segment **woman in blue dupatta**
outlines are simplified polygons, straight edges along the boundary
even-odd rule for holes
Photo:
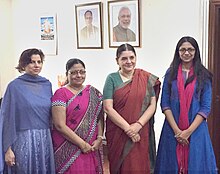
[[[99,150],[102,143],[103,125],[102,95],[97,89],[90,85],[82,85],[86,77],[85,65],[80,59],[70,59],[66,65],[67,84],[56,91],[52,99],[52,112],[54,127],[52,134],[54,147],[56,171],[58,173],[73,174],[103,174],[101,154]]]
[[[9,83],[3,98],[1,109],[1,118],[3,122],[2,138],[3,142],[3,150],[6,164],[5,169],[6,172],[16,174],[51,174],[55,173],[54,159],[52,142],[50,130],[51,110],[51,102],[52,92],[51,83],[46,78],[39,76],[43,65],[44,55],[42,51],[34,48],[32,49],[27,49],[21,54],[17,68],[19,72],[25,72],[25,73]]]
[[[177,44],[174,57],[170,67],[165,75],[165,77],[162,90],[161,105],[162,110],[166,118],[162,130],[159,143],[156,162],[155,174],[217,174],[216,162],[206,120],[209,115],[211,109],[212,85],[212,74],[202,65],[200,55],[198,44],[194,38],[186,36],[181,38]]]

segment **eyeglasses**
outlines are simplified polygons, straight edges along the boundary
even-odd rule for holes
[[[196,51],[195,50],[194,48],[182,48],[178,50],[180,51],[179,52],[182,54],[184,54],[187,50],[188,52],[188,53],[192,54]]]
[[[74,71],[68,71],[68,74],[71,75],[76,75],[80,74],[81,75],[85,75],[86,73],[86,71],[84,70],[76,70]]]

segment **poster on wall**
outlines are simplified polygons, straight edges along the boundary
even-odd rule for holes
[[[45,55],[57,55],[57,39],[56,18],[56,14],[52,14],[54,15],[44,15],[40,16],[40,38],[41,46],[43,50]]]

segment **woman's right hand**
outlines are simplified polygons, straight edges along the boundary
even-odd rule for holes
[[[89,143],[85,142],[86,143],[82,143],[84,144],[80,147],[82,152],[84,153],[88,153],[92,151],[92,147]]]
[[[139,133],[135,134],[135,135],[131,137],[131,139],[134,143],[139,142],[141,138],[140,137]]]
[[[140,124],[137,124],[136,122],[132,124],[128,127],[130,128],[127,128],[125,132],[130,138],[137,134],[138,134],[142,127],[141,128]]]
[[[15,157],[14,153],[11,148],[12,147],[9,147],[5,154],[5,161],[8,166],[14,166],[15,164]]]

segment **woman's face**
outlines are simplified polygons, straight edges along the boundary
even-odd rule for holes
[[[120,56],[117,60],[117,62],[122,72],[123,71],[124,73],[128,73],[132,71],[133,71],[136,65],[136,57],[133,51],[123,51]]]
[[[34,76],[38,75],[41,71],[42,69],[43,63],[41,59],[40,55],[36,54],[35,56],[35,54],[31,56],[31,62],[25,67],[25,71],[26,73]]]
[[[72,86],[78,87],[82,85],[84,82],[86,77],[86,73],[85,69],[82,64],[78,63],[80,64],[75,64],[69,69],[67,79],[68,77],[69,84]]]
[[[184,42],[180,47],[179,49],[179,53],[180,59],[181,59],[183,64],[192,64],[195,54],[195,49],[192,45],[192,44],[188,42]]]

